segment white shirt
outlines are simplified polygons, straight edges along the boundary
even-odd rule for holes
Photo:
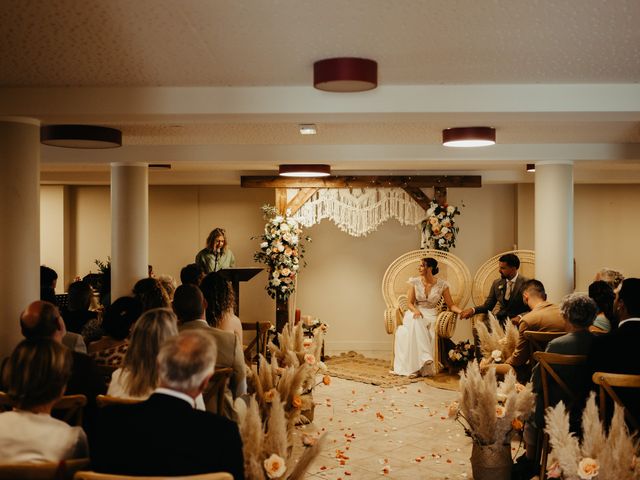
[[[0,463],[10,463],[27,462],[31,463],[66,460],[67,459],[88,457],[88,444],[86,435],[81,427],[73,427],[44,413],[35,413],[19,410],[0,413]]]
[[[640,318],[634,317],[630,318],[628,318],[624,320],[619,323],[618,327],[622,326],[624,323],[629,322],[640,322]]]
[[[130,395],[125,387],[129,373],[129,372],[121,368],[117,368],[112,374],[112,378],[106,395],[123,398],[138,400],[142,401],[148,399],[153,392],[151,390],[143,395],[136,397]],[[205,406],[202,395],[199,395],[195,400],[195,409],[205,411]],[[163,389],[163,393],[171,392],[177,394],[175,396],[181,392]],[[193,400],[185,394],[185,397],[190,398],[189,402],[193,405]]]

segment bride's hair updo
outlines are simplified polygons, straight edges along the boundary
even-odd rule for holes
[[[433,275],[435,275],[439,272],[438,263],[434,258],[428,257],[423,259],[422,261],[426,268],[427,267],[431,267],[431,271]]]

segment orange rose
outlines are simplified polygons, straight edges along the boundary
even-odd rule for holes
[[[511,423],[514,430],[518,431],[522,431],[524,428],[524,423],[517,417],[513,419]]]
[[[302,400],[299,396],[295,395],[294,395],[291,402],[293,407],[296,409],[298,409],[300,408],[302,404]]]
[[[322,380],[323,384],[328,385],[326,386],[330,385],[331,381],[331,377],[328,375],[324,375]]]

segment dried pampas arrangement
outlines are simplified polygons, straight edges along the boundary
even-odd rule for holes
[[[478,445],[509,444],[513,430],[518,430],[532,411],[535,404],[535,396],[532,392],[530,383],[526,386],[517,383],[514,373],[510,372],[505,376],[505,380],[498,385],[496,379],[495,371],[491,370],[483,377],[477,364],[473,362],[468,365],[466,372],[461,372],[460,387],[460,399],[458,403],[449,409],[449,414],[465,427],[465,432]]]
[[[310,464],[319,454],[324,442],[324,435],[312,446],[304,450],[302,456],[294,463],[292,456],[293,449],[290,441],[292,428],[287,421],[284,405],[278,392],[275,392],[268,418],[263,420],[260,414],[260,408],[254,396],[249,397],[248,403],[241,399],[236,400],[235,408],[238,413],[238,424],[243,443],[245,478],[252,480],[280,479],[295,480],[302,479]]]
[[[640,478],[639,444],[636,436],[630,435],[624,420],[624,409],[615,404],[614,414],[608,434],[599,419],[594,392],[592,392],[588,400],[582,416],[582,445],[569,429],[569,414],[565,410],[563,402],[547,409],[545,431],[549,436],[549,442],[552,448],[547,469],[547,478],[562,478],[566,480],[590,480],[594,478],[598,480],[628,480]]]
[[[493,314],[489,311],[488,316],[491,330],[482,322],[476,323],[476,328],[480,345],[480,349],[485,363],[501,363],[511,356],[515,350],[519,337],[519,329],[510,322],[506,322],[505,328],[503,328]]]

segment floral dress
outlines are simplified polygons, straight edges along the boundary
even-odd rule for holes
[[[394,373],[406,376],[416,373],[420,374],[421,368],[424,374],[426,367],[434,362],[434,327],[437,316],[437,306],[445,290],[449,288],[449,284],[439,278],[431,288],[427,297],[425,289],[420,277],[412,277],[406,282],[413,286],[416,300],[416,305],[422,314],[422,318],[414,318],[414,313],[410,310],[406,311],[403,318],[403,324],[396,329],[394,349]]]

